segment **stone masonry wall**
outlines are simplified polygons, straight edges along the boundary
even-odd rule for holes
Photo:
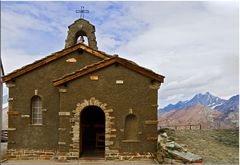
[[[26,149],[10,149],[7,151],[7,155],[8,159],[13,160],[51,160],[56,159],[57,151],[51,150],[42,150]]]
[[[71,152],[61,152],[54,150],[43,150],[25,149],[9,149],[7,153],[7,156],[9,160],[51,160],[68,161],[77,160],[80,158],[72,156]],[[105,160],[120,160],[118,161],[128,160],[132,161],[146,159],[151,159],[155,158],[155,154],[149,152],[143,153],[131,152],[133,153],[126,152],[122,152],[124,153],[109,153]]]
[[[93,97],[88,100],[86,98],[82,103],[78,103],[76,109],[72,112],[73,114],[70,120],[72,123],[72,129],[68,134],[72,136],[72,143],[70,146],[69,152],[65,152],[58,150],[47,150],[25,149],[8,149],[8,159],[15,160],[58,160],[62,161],[73,160],[79,160],[80,144],[79,131],[80,131],[79,127],[80,119],[80,114],[83,109],[88,106],[98,106],[104,111],[106,120],[105,127],[105,160],[130,160],[151,159],[154,157],[154,153],[148,152],[141,153],[137,152],[120,152],[116,149],[110,149],[114,142],[114,138],[116,138],[116,129],[114,126],[114,121],[115,117],[112,116],[113,109],[108,108],[106,103],[103,103],[96,99]],[[59,145],[63,145],[60,142]]]

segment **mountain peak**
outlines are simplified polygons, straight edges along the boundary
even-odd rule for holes
[[[217,97],[213,95],[209,92],[207,92],[203,94],[201,93],[196,94],[194,97]]]
[[[210,108],[213,109],[217,106],[219,106],[223,104],[226,100],[220,98],[212,95],[210,92],[207,92],[203,94],[201,93],[197,94],[194,96],[193,96],[191,100],[181,101],[173,105],[173,104],[167,106],[161,109],[160,108],[160,112],[165,113],[163,112],[168,112],[174,110],[179,110],[187,108],[193,106],[198,105],[202,105]]]
[[[212,95],[208,92],[206,92],[205,95]]]
[[[223,104],[215,107],[214,109],[219,110],[217,111],[228,112],[234,112],[239,111],[239,95],[234,95],[236,96],[233,96]]]

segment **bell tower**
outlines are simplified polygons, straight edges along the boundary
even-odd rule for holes
[[[88,38],[87,39],[87,43],[84,44],[86,44],[93,49],[95,50],[99,49],[97,47],[97,43],[95,33],[95,26],[93,25],[88,21],[82,18],[81,18],[77,20],[72,24],[68,27],[68,33],[67,37],[65,41],[65,48],[71,47],[72,46],[78,43],[78,41],[82,43],[84,43],[84,37]],[[80,40],[77,39],[81,38],[80,39]]]

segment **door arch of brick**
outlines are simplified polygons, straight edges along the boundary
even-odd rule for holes
[[[95,98],[96,97],[91,97],[90,99],[86,99],[82,102],[77,104],[77,105],[76,109],[72,112],[73,114],[71,119],[72,123],[71,134],[72,132],[72,139],[71,150],[73,155],[79,155],[80,153],[80,128],[80,115],[83,109],[89,106],[96,106],[100,108],[101,108],[105,115],[105,157],[107,157],[109,151],[110,153],[111,151],[110,147],[114,145],[114,140],[113,140],[116,136],[116,130],[114,127],[114,121],[115,117],[112,116],[113,109],[109,108],[106,103],[103,103]]]

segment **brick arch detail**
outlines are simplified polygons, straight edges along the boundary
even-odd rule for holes
[[[115,117],[112,116],[113,109],[109,108],[108,107],[106,103],[103,103],[98,100],[94,97],[91,97],[89,100],[85,99],[82,103],[78,103],[75,110],[72,111],[73,114],[71,119],[72,123],[71,134],[72,132],[72,139],[71,150],[75,152],[74,156],[75,155],[79,155],[80,149],[80,115],[83,109],[89,106],[96,106],[100,108],[101,108],[105,115],[105,158],[111,151],[109,147],[113,146],[114,142],[114,140],[113,140],[116,136],[116,130],[114,127],[114,121]]]

